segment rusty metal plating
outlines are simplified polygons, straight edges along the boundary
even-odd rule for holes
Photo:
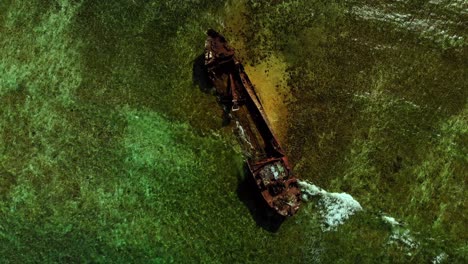
[[[297,180],[293,175],[287,158],[272,130],[257,94],[242,65],[236,58],[234,49],[229,46],[225,38],[217,32],[211,29],[207,33],[208,37],[205,43],[205,64],[210,79],[217,92],[219,100],[225,107],[225,111],[231,114],[236,121],[239,136],[246,154],[248,167],[261,194],[269,206],[282,216],[293,216],[299,208],[301,201],[301,195]]]

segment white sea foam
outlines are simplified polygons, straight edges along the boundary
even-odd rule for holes
[[[369,6],[364,6],[360,7],[353,7],[351,13],[361,19],[378,21],[390,24],[401,30],[415,33],[421,38],[431,40],[443,47],[463,47],[465,45],[465,40],[463,36],[458,35],[450,29],[456,24],[454,21],[431,18],[424,19],[416,18],[411,14],[405,14],[393,12],[388,12],[381,9]]]
[[[443,253],[440,254],[433,259],[432,263],[435,264],[439,264],[443,263],[447,260],[448,256],[447,254],[443,252]]]
[[[388,243],[392,244],[393,243],[399,243],[404,245],[408,250],[415,249],[419,247],[419,244],[414,238],[411,234],[409,229],[405,228],[403,224],[398,221],[394,218],[389,216],[383,215],[382,214],[382,219],[383,221],[391,226],[392,232],[389,239],[390,239]]]
[[[398,228],[399,229],[393,229],[392,234],[390,238],[389,244],[393,243],[398,242],[404,245],[409,249],[414,249],[418,248],[419,244],[410,233],[410,230],[406,229],[402,229]]]
[[[358,201],[357,201],[350,195],[346,193],[331,193],[313,184],[309,183],[305,181],[298,181],[299,185],[301,188],[303,195],[303,199],[307,201],[312,197],[316,196],[319,197],[320,214],[323,218],[323,222],[322,229],[325,231],[335,230],[337,226],[343,224],[349,217],[353,215],[357,212],[362,210],[362,208]]]
[[[249,137],[245,132],[244,128],[242,127],[238,121],[236,121],[236,126],[238,130],[240,138],[246,143],[248,144],[251,149],[255,149],[254,148],[251,142]]]
[[[397,221],[395,219],[395,218],[388,216],[384,216],[386,215],[382,216],[382,219],[387,223],[393,226],[402,225]]]

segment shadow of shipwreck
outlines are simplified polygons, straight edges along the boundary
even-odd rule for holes
[[[250,214],[257,224],[257,225],[270,232],[277,232],[285,219],[285,217],[279,215],[267,205],[260,193],[246,164],[244,166],[244,177],[239,180],[239,184],[237,190],[237,196],[245,205],[249,210]],[[201,91],[212,96],[218,96],[218,102],[224,110],[222,118],[222,126],[226,126],[230,124],[231,119],[229,111],[231,107],[226,107],[226,105],[222,103],[208,76],[208,73],[205,64],[205,58],[203,53],[194,59],[192,69],[192,81],[194,86],[198,86]]]
[[[254,182],[249,170],[245,168],[244,178],[240,180],[237,190],[237,194],[239,199],[243,202],[248,209],[252,217],[255,221],[257,225],[266,230],[273,233],[278,231],[281,225],[285,221],[286,217],[280,215],[268,206],[258,190],[256,185]]]
[[[216,96],[218,103],[223,110],[222,121],[222,126],[228,126],[231,121],[230,111],[230,107],[228,107],[222,103],[220,98],[215,89],[211,83],[210,78],[209,80],[207,69],[205,65],[205,59],[204,54],[201,54],[195,58],[193,62],[192,69],[192,82],[194,86],[198,86],[200,90],[204,93],[214,96]]]
[[[198,86],[201,91],[205,93],[215,95],[215,90],[211,83],[209,79],[207,70],[205,65],[205,61],[204,54],[201,54],[194,59],[192,67],[192,79],[193,85]]]

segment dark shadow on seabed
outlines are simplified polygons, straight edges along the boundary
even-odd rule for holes
[[[202,53],[194,59],[192,69],[192,80],[193,84],[199,87],[202,92],[209,94],[214,94],[215,90],[211,84],[208,75],[204,60],[205,60],[204,54]]]
[[[237,190],[237,194],[239,198],[245,205],[248,208],[253,219],[256,221],[257,225],[270,232],[277,232],[284,221],[287,218],[278,214],[272,209],[266,203],[258,189],[248,168],[246,163],[244,169],[244,178],[239,180],[239,184]]]
[[[218,102],[221,108],[223,109],[222,124],[223,127],[229,125],[231,121],[230,111],[230,107],[222,102],[221,96],[217,94],[216,90],[211,83],[210,78],[209,80],[207,69],[205,65],[205,59],[204,54],[201,54],[195,58],[193,62],[192,69],[192,79],[193,85],[198,86],[200,90],[204,93],[214,96],[216,96]]]

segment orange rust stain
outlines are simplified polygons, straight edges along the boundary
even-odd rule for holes
[[[245,41],[242,36],[246,26],[246,19],[244,15],[246,12],[245,0],[231,1],[224,9],[225,17],[223,24],[226,35],[231,45],[236,51],[236,56],[243,64],[248,75],[253,84],[263,106],[268,119],[276,136],[282,145],[286,143],[288,124],[288,113],[286,101],[293,99],[286,81],[286,71],[287,65],[280,55],[272,55],[265,59],[260,63],[253,66],[249,65],[245,50],[246,48]]]
[[[281,143],[285,143],[288,125],[288,112],[286,100],[291,99],[290,91],[286,81],[286,64],[279,56],[272,55],[260,63],[254,66],[245,65],[245,69],[255,87],[257,93],[264,108],[265,112],[275,134]]]

